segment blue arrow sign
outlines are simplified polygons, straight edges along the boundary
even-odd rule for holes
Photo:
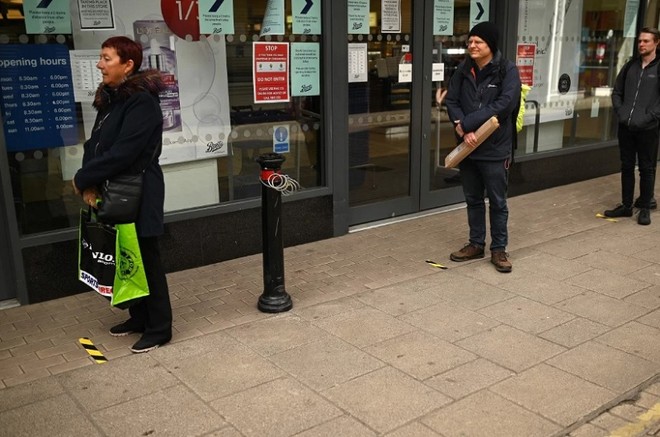
[[[313,0],[304,0],[307,2],[301,12],[303,15],[307,14],[313,5]]]
[[[317,35],[321,35],[321,17],[320,12],[322,0],[291,0],[291,9],[293,12],[293,19],[292,28],[293,34]]]
[[[484,11],[483,7],[480,2],[477,2],[476,5],[479,11],[476,17],[475,16],[475,20],[480,20],[483,15],[485,11]]]
[[[209,10],[209,12],[214,13],[218,11],[218,10],[222,5],[224,1],[225,0],[216,0]]]
[[[490,15],[490,0],[470,0],[470,28],[479,23],[488,20]]]
[[[234,34],[234,23],[233,0],[228,1],[222,0],[198,0],[200,34]]]

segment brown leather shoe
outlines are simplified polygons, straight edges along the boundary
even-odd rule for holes
[[[511,262],[507,258],[507,253],[502,250],[496,251],[491,252],[491,262],[495,267],[498,272],[507,273],[512,272],[512,266]]]
[[[450,254],[450,258],[452,261],[459,262],[475,259],[482,258],[484,257],[484,249],[477,246],[471,243],[467,243],[463,248],[458,251],[454,252]]]

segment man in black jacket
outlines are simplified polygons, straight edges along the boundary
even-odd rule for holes
[[[631,217],[633,213],[633,202],[635,183],[635,164],[637,160],[640,178],[640,196],[635,205],[639,207],[638,224],[648,226],[651,222],[650,214],[653,198],[658,152],[660,109],[660,71],[658,47],[660,40],[660,32],[656,28],[644,27],[638,36],[638,49],[639,55],[627,63],[618,74],[612,94],[613,109],[618,119],[618,135],[621,164],[622,203],[613,209],[603,212],[606,217]]]
[[[508,170],[512,153],[513,137],[516,133],[511,118],[520,101],[521,82],[518,71],[514,63],[504,58],[497,47],[498,33],[497,26],[490,22],[480,22],[469,33],[467,43],[468,57],[457,68],[450,81],[445,101],[449,117],[453,121],[457,138],[473,148],[477,146],[476,129],[493,116],[498,117],[499,127],[486,140],[459,164],[462,185],[466,201],[469,230],[469,243],[450,255],[450,260],[458,262],[484,257],[486,226],[484,192],[486,190],[489,200],[491,239],[491,260],[497,271],[505,273],[512,271],[512,265],[507,256],[506,249],[508,241],[508,208],[507,204]]]

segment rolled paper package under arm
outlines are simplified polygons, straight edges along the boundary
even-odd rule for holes
[[[448,154],[445,160],[445,167],[450,168],[454,168],[467,156],[471,153],[499,127],[499,123],[496,117],[494,116],[489,119],[476,130],[475,133],[477,140],[477,146],[472,147],[462,142]]]

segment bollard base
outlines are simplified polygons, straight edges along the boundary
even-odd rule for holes
[[[287,311],[291,309],[293,305],[291,298],[285,291],[281,291],[275,295],[270,295],[262,294],[258,301],[258,309],[263,312],[270,313],[276,313],[283,312]]]

